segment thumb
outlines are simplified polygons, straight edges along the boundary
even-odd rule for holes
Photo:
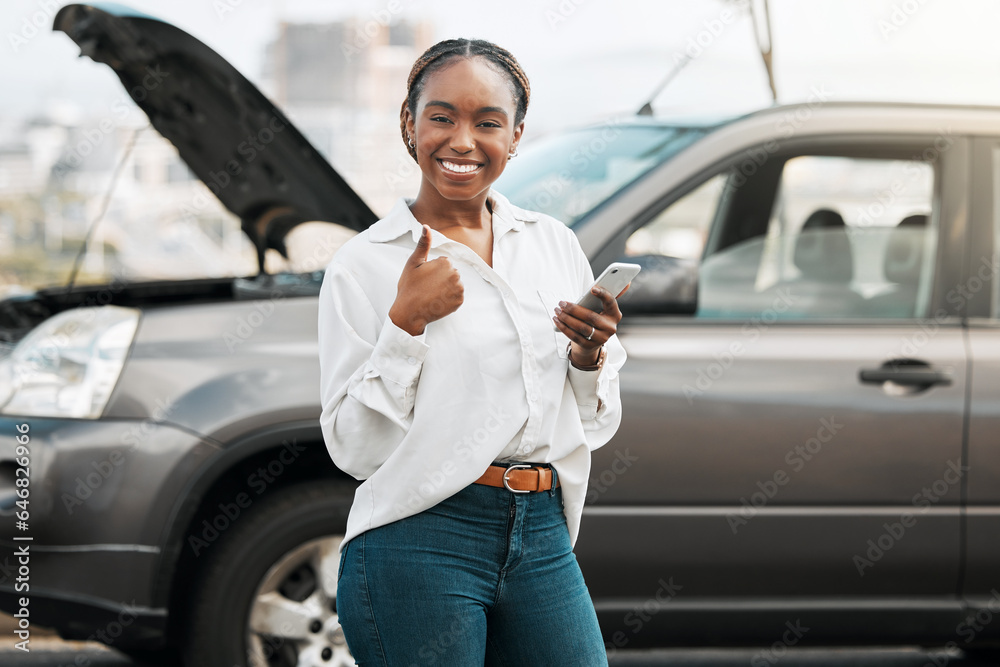
[[[422,231],[415,248],[410,258],[409,263],[415,265],[419,265],[425,262],[428,256],[430,245],[430,229],[426,224],[422,224]]]

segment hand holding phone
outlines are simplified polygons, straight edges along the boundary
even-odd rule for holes
[[[614,262],[606,268],[591,287],[576,303],[582,306],[599,313],[603,311],[603,304],[599,297],[592,293],[593,287],[602,287],[616,297],[623,291],[640,271],[642,267],[637,264],[618,262]]]
[[[637,264],[618,262],[614,262],[606,268],[587,291],[575,303],[598,313],[603,312],[603,303],[600,298],[592,293],[594,286],[603,288],[616,297],[624,290],[641,270],[641,266]],[[555,331],[560,329],[554,326]]]

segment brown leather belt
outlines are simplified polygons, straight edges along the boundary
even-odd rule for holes
[[[504,488],[514,493],[524,493],[540,491],[547,491],[553,488],[553,472],[551,468],[526,464],[514,464],[509,466],[491,465],[487,470],[475,483]],[[559,488],[559,480],[557,479],[554,487]]]

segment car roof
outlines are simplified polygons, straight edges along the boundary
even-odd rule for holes
[[[769,127],[774,130],[775,124],[784,124],[794,131],[805,130],[822,133],[849,132],[900,134],[908,133],[931,134],[967,134],[1000,135],[1000,106],[943,104],[935,103],[862,101],[835,101],[816,99],[799,103],[776,105],[742,114],[709,117],[701,122],[688,118],[675,119],[666,117],[655,117],[655,123],[687,127],[710,126],[720,127],[739,124],[749,127]]]

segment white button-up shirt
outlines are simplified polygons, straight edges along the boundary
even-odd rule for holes
[[[322,410],[320,421],[326,444],[336,466],[363,482],[357,489],[349,515],[344,543],[364,531],[417,513],[455,494],[481,476],[494,460],[552,463],[562,487],[564,510],[572,542],[576,542],[590,470],[590,451],[605,444],[618,429],[621,417],[618,374],[627,356],[616,335],[605,344],[607,355],[601,371],[582,371],[572,367],[567,358],[568,338],[556,329],[552,319],[558,300],[575,301],[593,284],[594,274],[574,232],[550,216],[516,207],[492,190],[493,267],[467,246],[432,229],[428,260],[445,255],[459,272],[464,289],[464,302],[455,312],[428,324],[420,336],[409,335],[387,318],[404,264],[412,253],[423,229],[407,206],[414,200],[401,198],[389,214],[344,244],[328,265],[320,292],[318,321]]]

